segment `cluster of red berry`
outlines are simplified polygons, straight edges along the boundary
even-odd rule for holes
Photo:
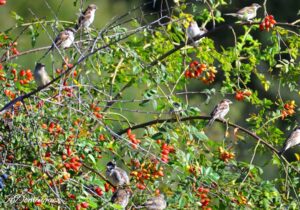
[[[185,75],[186,78],[195,78],[201,80],[203,83],[208,84],[212,83],[215,79],[215,75],[217,72],[216,68],[213,66],[206,67],[208,66],[204,64],[201,64],[197,61],[192,61],[189,66],[189,68],[190,69],[186,70]]]
[[[42,123],[42,128],[45,129],[47,129],[49,133],[55,136],[57,136],[61,134],[62,136],[64,133],[63,129],[58,123],[50,122],[49,126],[48,126],[44,123],[43,125]]]
[[[90,108],[93,112],[94,116],[98,119],[102,119],[103,115],[100,113],[101,109],[102,108],[94,104],[92,104],[91,103]]]
[[[175,150],[173,146],[169,145],[166,143],[162,143],[161,140],[158,140],[157,143],[160,144],[161,144],[161,159],[163,162],[168,163],[169,161],[169,153],[175,153]]]
[[[30,69],[25,70],[27,71],[23,70],[22,69],[19,73],[19,76],[23,78],[19,80],[20,84],[23,85],[28,84],[32,79],[33,81],[33,75]],[[17,80],[17,76],[15,76],[14,79],[15,82]],[[14,68],[13,70],[15,70]]]
[[[273,28],[277,22],[275,21],[277,20],[275,20],[273,15],[270,15],[266,16],[262,22],[260,24],[260,30],[262,31],[264,30],[269,31],[271,27],[272,28]]]
[[[89,207],[89,204],[87,202],[83,202],[80,204],[76,205],[76,208],[74,209],[78,210],[83,209],[81,208],[85,209]]]
[[[5,88],[4,93],[5,95],[11,99],[14,99],[16,96],[17,95],[10,90],[6,89]]]
[[[245,89],[247,90],[237,90],[235,95],[235,99],[239,101],[243,101],[245,97],[248,97],[252,95],[252,94],[251,90],[249,90]]]
[[[62,155],[62,160],[67,161],[64,163],[64,167],[68,170],[72,170],[76,172],[78,172],[82,164],[78,156],[68,157],[66,155]],[[67,150],[70,150],[68,146]],[[66,159],[69,158],[71,159]],[[68,156],[70,156],[69,154]]]
[[[201,187],[198,188],[196,194],[196,196],[200,197],[201,200],[200,200],[202,207],[202,209],[207,210],[211,210],[211,208],[210,207],[206,207],[208,206],[210,202],[210,197],[209,199],[208,194],[210,190],[207,188],[205,188],[201,186]]]
[[[283,108],[284,108],[281,112],[281,118],[284,119],[288,116],[292,116],[295,112],[295,109],[296,105],[294,100],[291,101],[286,103],[285,103]]]
[[[60,74],[67,70],[68,69],[73,67],[74,65],[71,63],[69,63],[69,59],[70,58],[66,57],[65,56],[64,61],[62,65],[62,69],[58,68],[56,69],[56,73],[59,74]],[[72,75],[74,77],[78,76],[77,75],[77,72],[74,68]],[[65,74],[65,81],[68,78],[69,74],[69,72],[66,76]]]
[[[18,79],[18,74],[16,69],[12,69],[11,71],[12,77],[13,75],[13,80],[14,82],[18,82],[22,85],[28,84],[29,82],[33,80],[33,75],[30,69],[26,70],[22,70],[19,72],[19,76],[22,78],[19,80]],[[6,73],[3,71],[3,67],[4,66],[0,65],[0,80],[2,81],[6,81],[8,82],[4,85],[7,87],[11,87],[12,86],[10,82],[8,81],[6,77]],[[16,96],[17,95],[10,90],[9,89],[5,89],[4,92],[5,95],[11,99],[14,99]]]
[[[131,145],[133,149],[137,149],[138,145],[139,143],[140,145],[141,140],[137,139],[136,140],[136,136],[134,133],[133,135],[131,129],[128,129],[127,131],[127,135],[130,140],[132,144],[133,145]]]
[[[229,152],[222,147],[219,147],[219,153],[220,153],[219,157],[222,161],[227,162],[235,157],[235,154],[231,152]]]
[[[143,190],[146,188],[145,181],[146,180],[154,180],[164,176],[163,169],[163,167],[159,167],[158,165],[159,161],[156,159],[152,159],[150,162],[146,163],[146,162],[141,164],[138,160],[132,159],[131,161],[131,165],[132,165],[134,169],[130,174],[133,178],[134,177],[137,182],[136,187],[141,190]]]
[[[5,54],[2,56],[7,57],[11,54],[10,53],[13,55],[17,55],[21,53],[17,50],[16,46],[19,44],[16,42],[11,42],[11,40],[8,36],[4,34],[0,34],[0,36],[2,36],[4,40],[7,40],[3,43],[0,43],[0,47],[3,48],[9,49],[4,53]],[[1,3],[1,0],[0,1]]]

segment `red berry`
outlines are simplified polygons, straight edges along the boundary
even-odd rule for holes
[[[77,197],[73,194],[69,194],[68,197],[71,199],[75,200],[76,198]]]
[[[88,208],[89,204],[86,202],[82,202],[81,205],[82,208]]]
[[[25,76],[26,73],[25,70],[21,70],[19,74],[21,77]]]
[[[95,189],[95,193],[96,191],[97,195],[102,196],[103,194],[103,192],[101,188],[100,187],[96,187]]]
[[[239,91],[237,91],[235,97],[235,99],[239,101],[243,101],[244,99],[244,97],[243,92]]]
[[[19,53],[19,52],[15,47],[11,49],[13,54],[14,55],[18,55]]]
[[[186,72],[185,70],[185,77],[187,78],[191,78],[191,73],[188,69]]]
[[[36,206],[41,206],[41,201],[39,200],[34,203]]]
[[[6,0],[0,0],[0,5],[5,5],[6,4]]]
[[[12,74],[16,75],[16,69],[13,69],[11,70]]]

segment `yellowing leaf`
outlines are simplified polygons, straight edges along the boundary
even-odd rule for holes
[[[298,162],[299,160],[300,162],[300,154],[296,153],[295,156]]]

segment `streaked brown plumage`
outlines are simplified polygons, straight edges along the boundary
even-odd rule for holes
[[[229,105],[233,103],[228,99],[223,99],[219,104],[215,106],[215,107],[211,113],[211,115],[210,113],[211,118],[208,124],[208,126],[211,126],[216,119],[220,119],[224,120],[224,118],[229,111],[230,109]]]
[[[95,11],[97,10],[97,6],[94,4],[90,4],[85,11],[83,11],[81,15],[79,17],[78,22],[75,28],[77,31],[80,27],[87,28],[93,23],[95,16]]]
[[[258,5],[260,4],[254,3],[250,6],[248,6],[241,9],[235,13],[228,13],[224,15],[226,15],[233,16],[239,18],[240,20],[249,21],[254,18],[255,18],[257,14],[257,10],[262,6]]]
[[[300,144],[300,126],[296,127],[286,140],[282,149],[279,153],[281,155],[290,148],[299,144]]]

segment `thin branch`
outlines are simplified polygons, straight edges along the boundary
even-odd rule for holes
[[[216,121],[220,122],[226,125],[228,124],[230,126],[238,129],[252,137],[258,142],[259,142],[264,145],[268,148],[281,159],[287,163],[293,170],[300,174],[300,171],[288,162],[283,156],[279,155],[279,151],[272,145],[254,133],[247,129],[243,127],[233,123],[228,122],[224,120],[217,119]],[[135,130],[140,128],[144,128],[148,126],[151,126],[156,124],[160,124],[168,122],[172,123],[177,122],[177,118],[169,118],[167,119],[158,119],[139,124],[122,130],[117,133],[119,135],[126,133],[128,129]],[[208,120],[212,118],[209,116],[190,116],[192,117],[188,117],[182,118],[180,120],[181,122],[185,121],[198,120]]]

